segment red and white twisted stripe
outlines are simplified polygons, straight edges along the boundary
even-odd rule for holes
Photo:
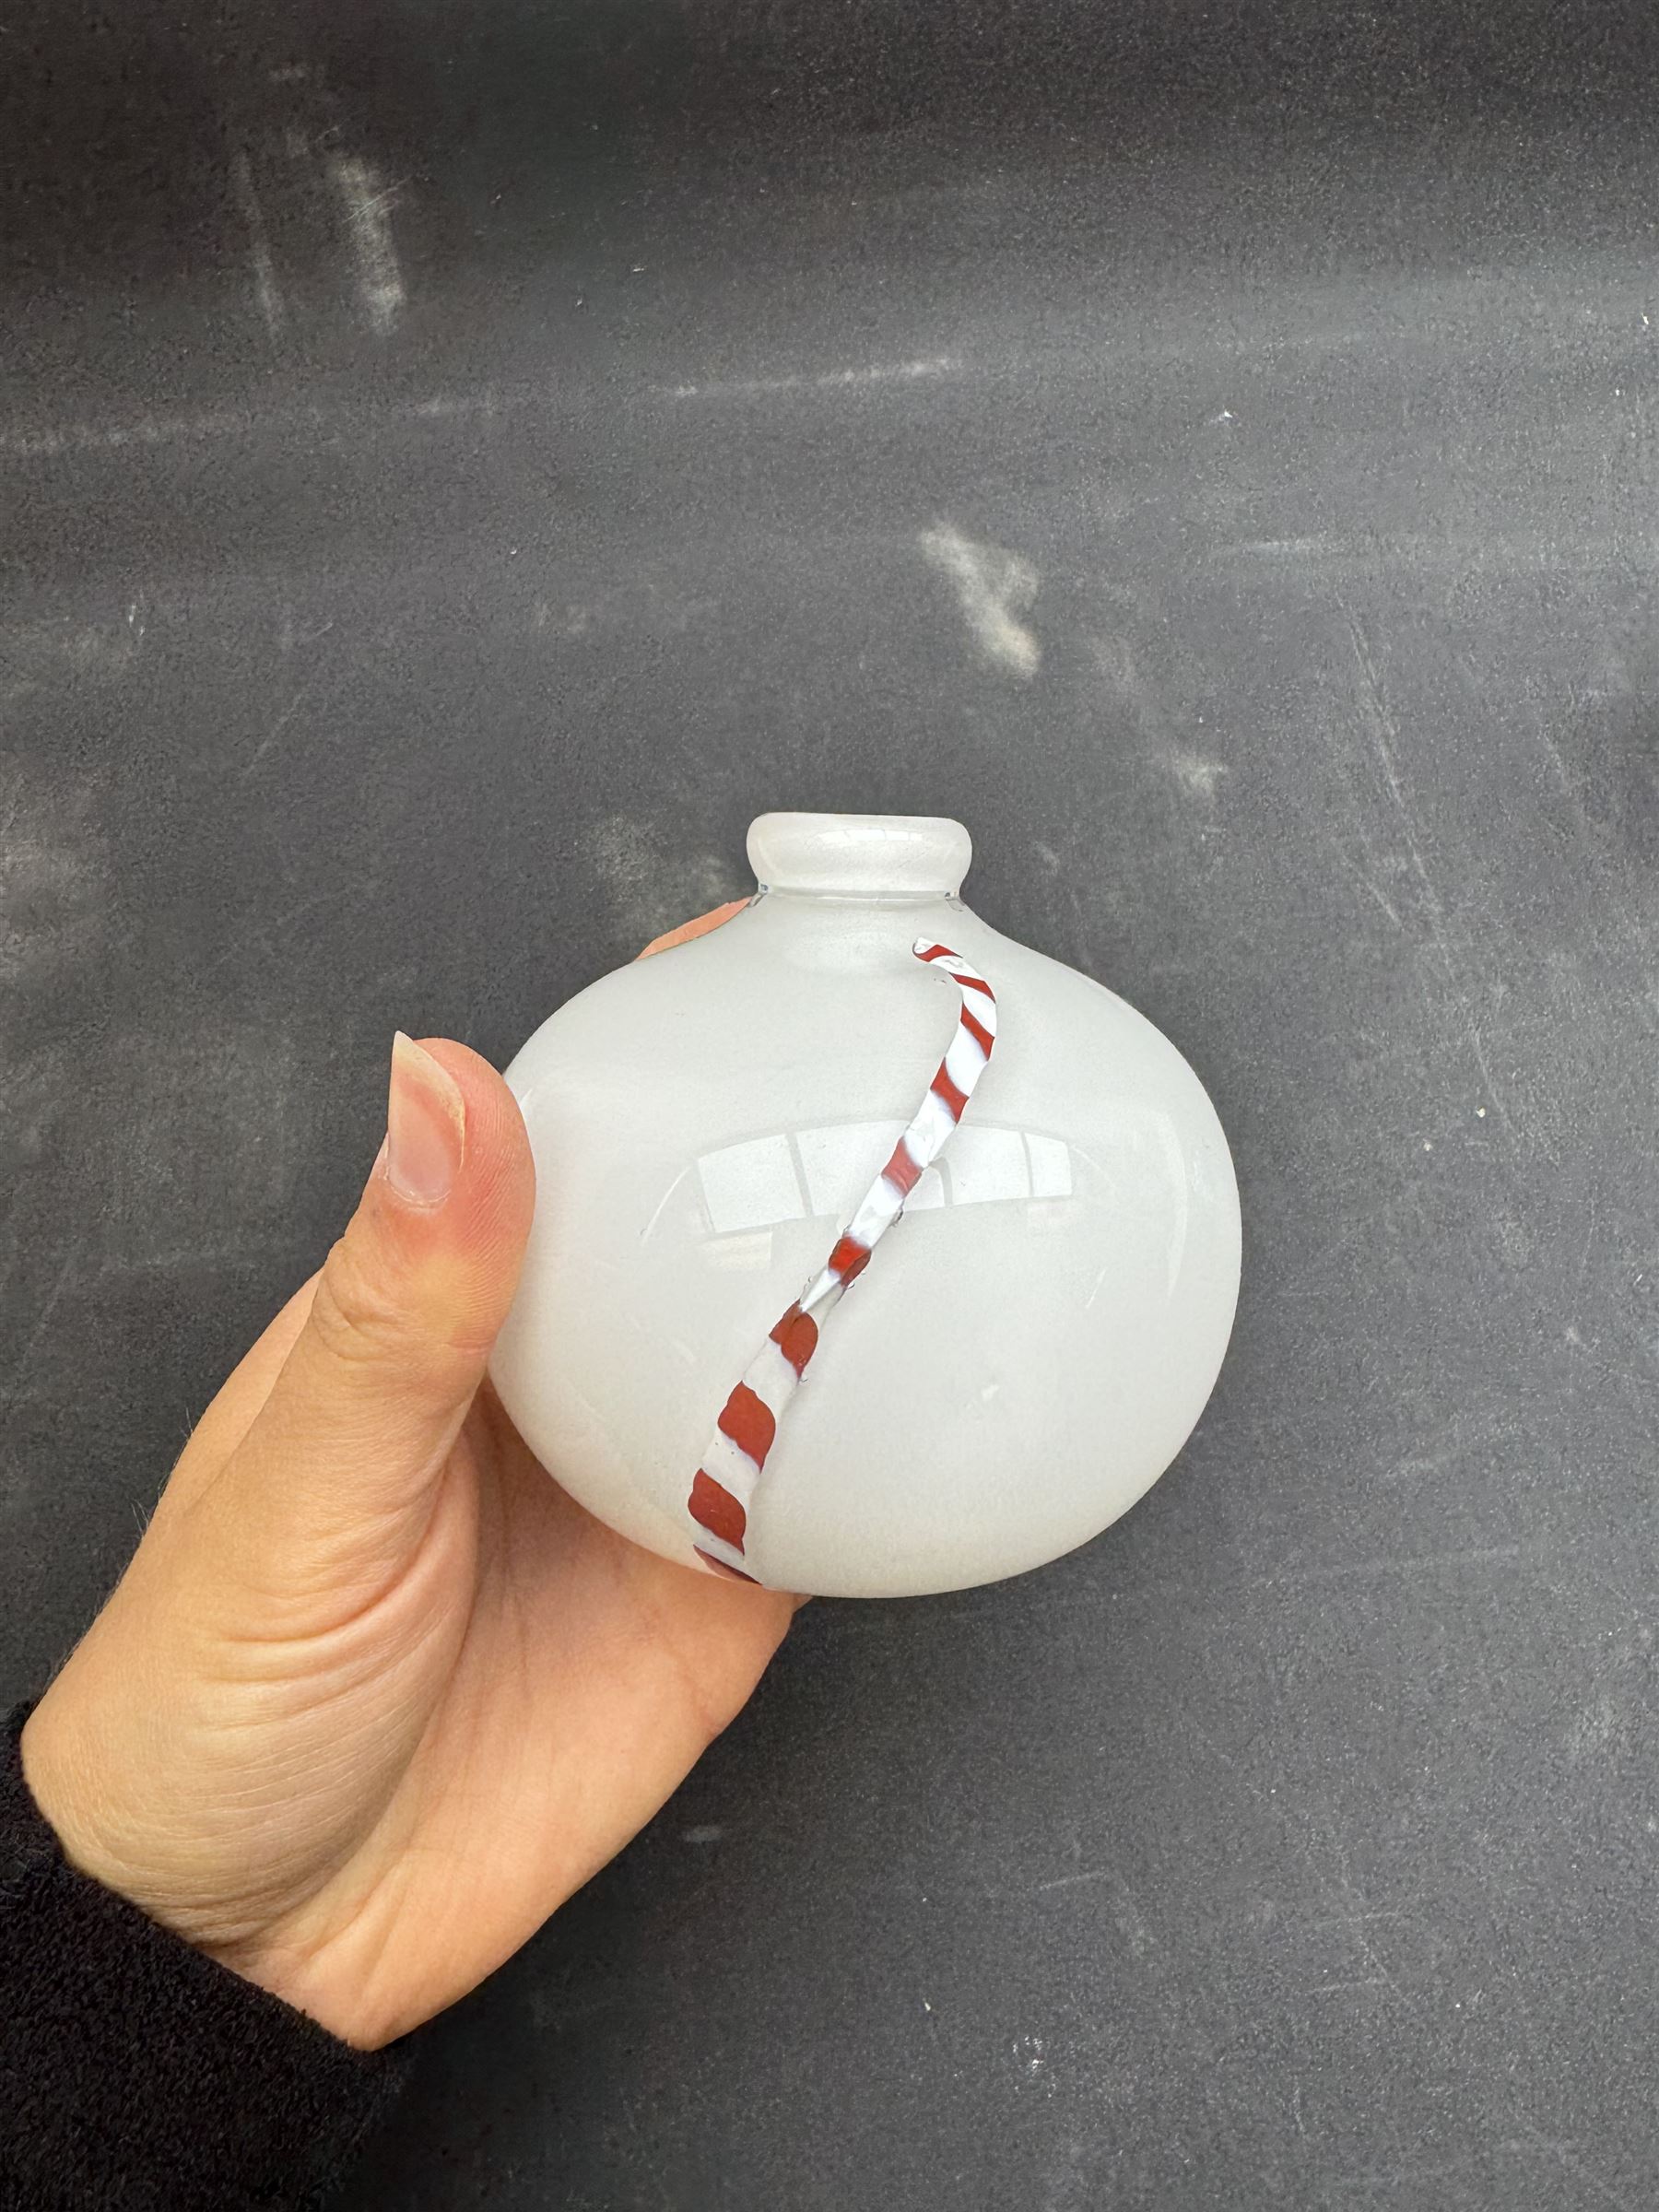
[[[745,1543],[754,1495],[781,1420],[815,1352],[825,1319],[866,1265],[877,1243],[901,1214],[916,1182],[947,1146],[992,1054],[996,1036],[996,1002],[990,984],[970,963],[942,945],[919,938],[912,948],[914,957],[951,976],[960,991],[961,1004],[955,1033],[923,1102],[820,1271],[782,1318],[729,1395],[687,1499],[698,1559],[712,1571],[754,1582],[745,1564]]]

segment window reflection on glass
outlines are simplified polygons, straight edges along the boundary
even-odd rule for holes
[[[947,1163],[953,1203],[962,1205],[1030,1197],[1030,1186],[1026,1149],[1020,1131],[978,1124],[959,1126],[951,1141]]]
[[[713,1229],[723,1234],[802,1218],[811,1210],[803,1202],[794,1160],[787,1135],[779,1133],[706,1154],[698,1163],[704,1200]]]
[[[857,1201],[892,1151],[905,1124],[896,1120],[850,1124],[757,1138],[702,1156],[696,1169],[710,1225],[716,1235],[729,1236],[804,1218],[840,1219]],[[1070,1197],[1074,1185],[1070,1147],[1057,1137],[981,1123],[964,1125],[955,1134],[946,1158],[926,1171],[909,1198],[909,1213],[942,1206]]]
[[[773,1254],[773,1237],[771,1228],[720,1237],[706,1248],[708,1263],[724,1273],[765,1273],[771,1269]]]
[[[884,1161],[889,1158],[905,1124],[897,1120],[852,1124],[799,1132],[794,1140],[800,1159],[809,1217],[834,1218],[845,1213],[869,1185]],[[938,1168],[927,1169],[910,1195],[907,1211],[924,1210],[946,1203]]]
[[[1032,1195],[1037,1198],[1070,1197],[1073,1188],[1070,1152],[1063,1140],[1029,1132],[1024,1139],[1030,1160]]]

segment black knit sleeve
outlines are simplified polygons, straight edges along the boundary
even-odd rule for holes
[[[324,2205],[363,2138],[398,2088],[406,2062],[394,2053],[363,2054],[299,2012],[209,1959],[69,1865],[25,1783],[18,1747],[27,1706],[13,1712],[0,1730],[0,2206],[7,2212],[293,2212]]]

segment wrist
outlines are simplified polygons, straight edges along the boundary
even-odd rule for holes
[[[166,1822],[125,1801],[112,1781],[128,1763],[113,1758],[76,1714],[66,1672],[47,1692],[26,1722],[19,1744],[23,1775],[32,1798],[73,1868],[129,1902],[171,1934],[217,1958],[216,1931],[194,1890],[185,1859],[189,1847],[182,1837],[170,1853]]]
[[[377,2032],[321,1964],[317,1947],[299,1936],[265,1927],[231,1929],[186,1894],[187,1886],[153,1863],[148,1852],[142,1865],[99,1779],[105,1769],[49,1691],[25,1723],[18,1748],[28,1792],[72,1868],[131,1904],[169,1934],[228,1971],[314,2019],[336,2038],[364,2051],[380,2048],[397,2031]]]
[[[63,1724],[60,1700],[50,1689],[28,1718],[18,1742],[23,1776],[35,1805],[55,1836],[66,1860],[75,1868],[156,1917],[147,1900],[136,1892],[131,1871],[110,1846],[98,1808],[98,1793],[92,1780],[97,1764],[76,1742],[76,1732]]]

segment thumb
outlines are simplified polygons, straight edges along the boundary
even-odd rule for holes
[[[446,1460],[480,1382],[518,1280],[533,1206],[535,1169],[517,1104],[500,1077],[467,1047],[441,1040],[418,1044],[399,1032],[393,1046],[386,1138],[355,1215],[319,1276],[309,1312],[265,1404],[209,1494],[215,1512],[229,1515],[241,1553],[261,1581],[328,1586],[401,1561],[427,1524]]]

